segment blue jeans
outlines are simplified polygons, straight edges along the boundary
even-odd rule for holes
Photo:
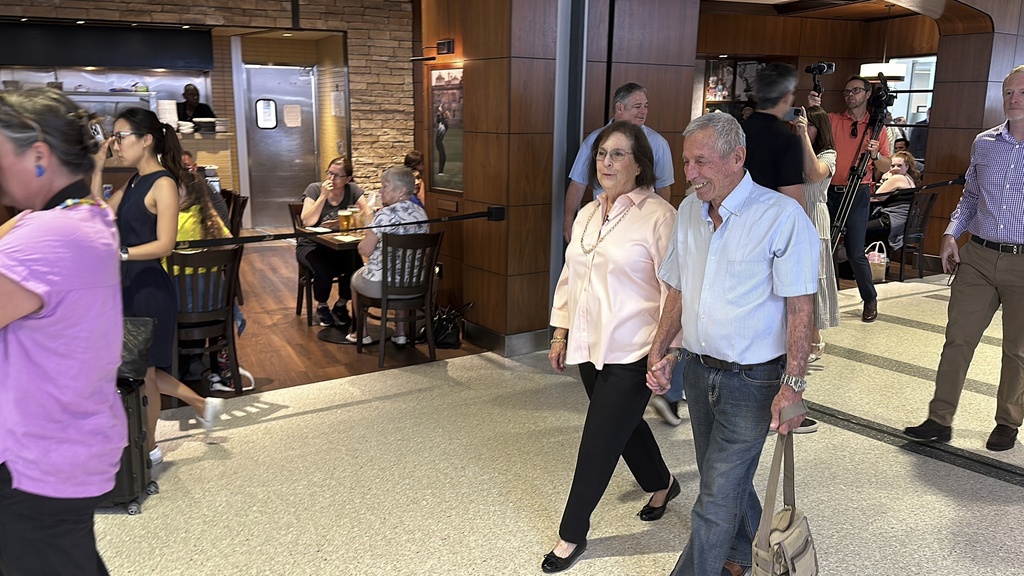
[[[663,396],[665,400],[671,403],[685,399],[685,395],[683,383],[683,375],[686,364],[686,355],[678,362],[674,368],[670,382],[670,388]]]
[[[865,254],[865,246],[868,220],[870,215],[870,189],[868,185],[862,184],[855,193],[846,222],[846,231],[844,237],[844,243],[849,261],[856,280],[860,296],[864,302],[876,301],[877,295],[873,282],[870,267]],[[830,186],[827,197],[827,206],[830,214],[830,218],[833,222],[840,207],[843,195],[842,190]]]
[[[785,362],[762,364],[746,371],[724,371],[706,367],[695,354],[685,351],[687,363],[684,373],[684,382],[700,480],[699,493],[691,513],[691,535],[671,574],[675,576],[719,576],[726,560],[745,566],[751,565],[751,546],[763,509],[752,483],[771,420],[771,403],[779,390]]]

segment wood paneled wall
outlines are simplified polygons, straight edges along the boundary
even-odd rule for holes
[[[464,191],[461,195],[429,191],[427,209],[431,217],[474,212],[496,203],[507,207],[507,221],[499,223],[478,220],[446,225],[446,245],[442,248],[443,274],[438,294],[440,303],[475,301],[469,320],[505,336],[547,328],[552,199],[561,203],[565,189],[552,190],[555,63],[557,4],[548,0],[442,0],[413,2],[420,22],[414,37],[414,49],[429,48],[441,38],[455,38],[456,54],[438,57],[435,63],[416,66],[416,141],[420,147],[432,147],[425,71],[432,66],[461,63],[464,71]],[[648,87],[653,108],[648,123],[668,139],[677,159],[681,154],[681,133],[689,119],[699,0],[619,0],[612,16],[608,0],[591,0],[588,38],[585,130],[594,130],[606,121],[605,101],[619,85],[633,80]],[[615,28],[610,35],[607,23],[613,20]],[[676,166],[677,180],[682,178],[681,166]]]

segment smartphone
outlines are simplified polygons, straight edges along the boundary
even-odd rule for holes
[[[792,107],[783,115],[782,120],[788,122],[790,122],[794,120],[798,117],[802,116],[802,109],[799,107]]]
[[[97,122],[91,122],[89,125],[90,132],[101,147],[106,143],[106,138],[101,123]],[[107,146],[107,157],[110,158],[113,154],[109,146]]]

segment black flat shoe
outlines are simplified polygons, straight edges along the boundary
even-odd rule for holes
[[[654,521],[663,517],[669,502],[680,494],[681,490],[679,484],[673,476],[672,482],[663,505],[658,507],[651,506],[650,501],[641,510],[638,515],[642,521]]]
[[[574,564],[586,549],[586,543],[585,541],[578,544],[571,554],[565,558],[560,557],[555,554],[553,550],[544,556],[541,567],[544,573],[554,573],[566,570]]]

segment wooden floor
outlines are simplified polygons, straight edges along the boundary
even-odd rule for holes
[[[240,365],[254,375],[258,392],[378,371],[378,345],[364,347],[363,354],[357,354],[355,346],[329,343],[318,339],[319,325],[307,326],[305,315],[296,316],[297,268],[294,254],[295,246],[284,240],[246,245],[240,272],[240,281],[244,294],[243,311],[247,318],[247,328],[237,342]],[[390,341],[386,344],[385,369],[429,362],[426,344],[397,348]],[[482,352],[481,348],[464,341],[461,349],[447,350],[437,349],[437,359],[442,360]],[[332,303],[337,294],[336,290],[332,295]]]

